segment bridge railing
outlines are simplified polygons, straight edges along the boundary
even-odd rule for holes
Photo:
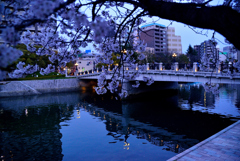
[[[169,63],[159,63],[151,64],[147,63],[147,70],[153,71],[157,71],[176,72],[180,73],[181,72],[192,72],[201,74],[206,75],[206,73],[210,73],[223,74],[234,73],[238,75],[240,75],[237,70],[234,70],[232,66],[229,66],[232,64],[228,64],[218,65],[214,68],[214,66],[210,66],[208,70],[209,71],[204,72],[200,70],[198,65],[196,62],[193,64],[178,64],[178,62],[175,62],[171,64]],[[100,68],[94,68],[96,69],[92,70],[81,72],[76,73],[78,77],[78,75],[82,75],[91,74],[95,73],[102,72],[102,69]],[[110,71],[111,71],[116,67],[114,66],[106,66],[105,68]],[[127,70],[127,64],[125,67],[126,67]],[[134,69],[137,70],[137,69],[138,68]],[[136,66],[137,68],[137,63]],[[222,71],[221,69],[222,67]],[[129,68],[128,69],[129,71]]]

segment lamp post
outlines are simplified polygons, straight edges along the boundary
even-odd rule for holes
[[[125,54],[127,53],[127,50],[125,49],[124,48],[121,52]]]
[[[175,59],[177,55],[176,53],[173,53],[172,57],[174,58],[174,61],[175,63]]]
[[[76,72],[75,76],[77,76],[78,70],[77,66],[78,68],[78,63],[76,61],[75,66],[76,66],[76,70],[75,74]]]
[[[121,53],[126,54],[127,52],[126,48],[125,50],[124,48],[121,52]],[[124,62],[121,62],[125,65],[124,66],[128,65]],[[125,70],[128,70],[128,67],[125,67]]]

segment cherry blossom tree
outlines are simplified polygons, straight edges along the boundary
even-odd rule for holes
[[[145,50],[146,44],[140,39],[136,39],[140,30],[139,26],[144,23],[143,18],[147,16],[151,17],[154,16],[183,23],[192,27],[198,27],[204,29],[211,29],[221,34],[238,49],[240,49],[239,36],[240,38],[240,12],[240,4],[239,0],[224,0],[223,4],[211,6],[212,0],[178,0],[174,2],[167,0],[68,0],[5,0],[0,2],[0,24],[3,31],[0,39],[4,40],[4,44],[0,45],[0,79],[3,79],[5,74],[3,69],[21,56],[23,53],[14,47],[19,43],[24,43],[29,51],[34,52],[38,55],[50,55],[49,60],[52,62],[58,61],[60,67],[65,67],[67,62],[73,61],[80,52],[79,48],[84,48],[90,43],[94,43],[96,47],[103,55],[97,58],[97,63],[112,64],[112,52],[120,54],[118,58],[120,61],[119,65],[114,69],[111,81],[107,84],[106,76],[110,72],[103,67],[103,71],[98,80],[98,86],[95,91],[99,94],[106,93],[107,89],[111,92],[117,92],[117,88],[120,80],[133,80],[138,76],[140,71],[146,69],[145,65],[138,66],[138,69],[131,73],[126,70],[126,64],[128,69],[136,69],[136,60],[133,59],[133,53],[137,51],[139,55],[138,59],[141,60],[145,58],[144,54],[140,54]],[[38,70],[38,66],[34,65],[25,66],[21,61],[17,66],[18,69],[9,74],[10,77],[18,78]],[[55,67],[50,65],[45,69],[40,69],[42,74],[45,74],[52,71]],[[41,32],[35,32],[25,31],[26,28],[32,26],[41,29]],[[149,85],[153,83],[153,79],[145,77],[144,80]],[[120,97],[125,97],[128,93],[123,89],[119,94]],[[132,87],[138,87],[140,82],[138,82]],[[43,47],[36,50],[35,45]],[[58,49],[57,54],[51,49]]]

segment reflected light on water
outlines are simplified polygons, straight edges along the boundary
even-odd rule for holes
[[[220,92],[217,97],[204,91],[201,85],[186,85],[182,84],[176,94],[165,96],[165,93],[153,100],[121,101],[113,99],[110,95],[103,96],[89,95],[82,93],[64,93],[12,98],[0,98],[0,125],[1,129],[0,146],[4,150],[0,151],[0,156],[4,156],[4,161],[7,158],[15,160],[33,160],[38,157],[41,160],[73,160],[97,160],[100,158],[107,161],[110,157],[113,160],[166,160],[179,153],[180,153],[214,134],[233,123],[239,114],[240,87],[235,88],[231,86],[220,86]],[[222,118],[222,113],[229,116],[229,118]],[[19,147],[23,147],[24,150],[19,150]],[[8,153],[11,149],[12,153]]]

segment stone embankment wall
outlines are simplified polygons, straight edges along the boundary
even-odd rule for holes
[[[43,80],[34,80],[18,81],[2,82],[0,85],[0,97],[19,96],[28,95],[32,95],[45,93],[60,92],[71,91],[75,91],[80,90],[82,86],[86,86],[86,83],[78,80],[79,79],[74,78],[72,79],[63,79]]]

